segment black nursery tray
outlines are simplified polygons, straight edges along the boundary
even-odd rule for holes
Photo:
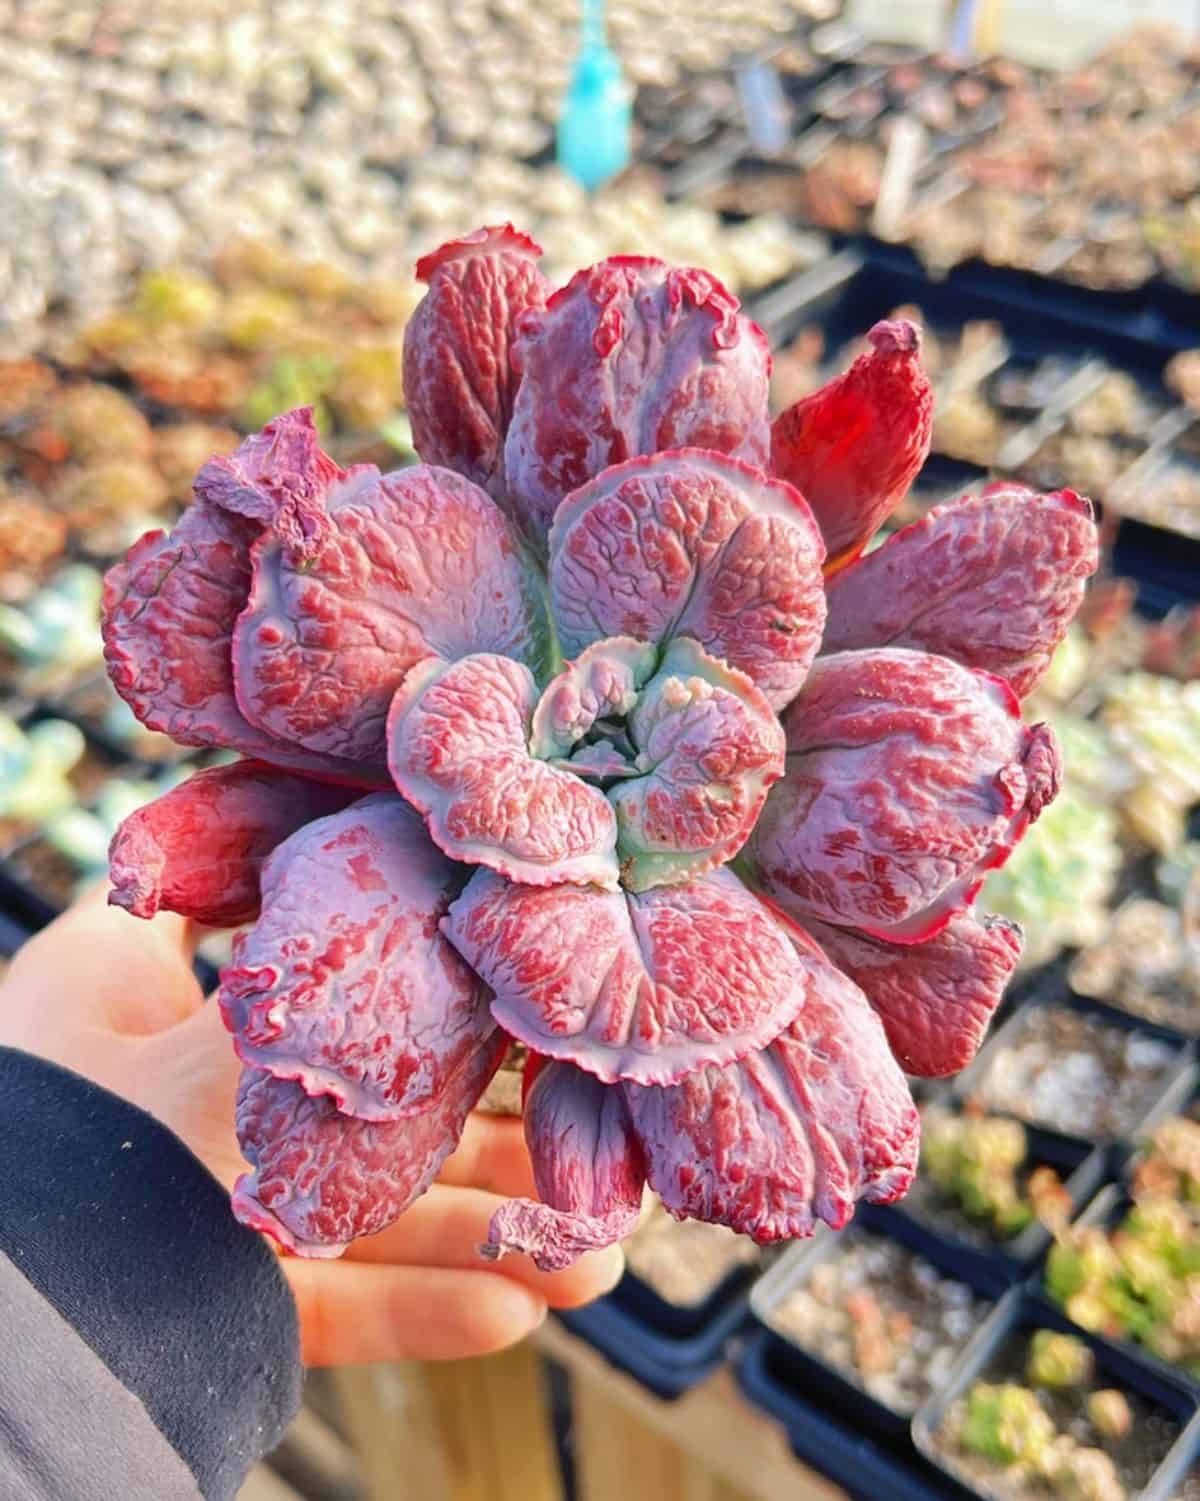
[[[1015,1288],[1001,1301],[961,1354],[950,1381],[917,1413],[912,1426],[914,1444],[928,1462],[944,1476],[951,1495],[978,1501],[994,1501],[999,1491],[978,1488],[938,1443],[937,1436],[954,1403],[966,1394],[976,1381],[990,1378],[1009,1379],[1017,1373],[1005,1357],[1016,1343],[1038,1328],[1072,1334],[1090,1346],[1095,1362],[1096,1386],[1116,1388],[1134,1398],[1141,1421],[1136,1428],[1153,1419],[1172,1425],[1176,1431],[1173,1439],[1164,1432],[1164,1453],[1143,1485],[1130,1495],[1138,1501],[1169,1501],[1200,1453],[1200,1409],[1195,1392],[1185,1383],[1106,1340],[1078,1329],[1054,1304],[1025,1289]]]
[[[874,1435],[813,1404],[796,1386],[791,1369],[769,1331],[762,1329],[748,1338],[734,1369],[738,1383],[748,1401],[783,1425],[796,1458],[823,1474],[845,1490],[854,1501],[954,1501],[942,1476],[916,1452],[903,1453],[878,1440]]]
[[[588,1342],[612,1364],[634,1378],[665,1401],[676,1399],[724,1363],[728,1344],[749,1320],[749,1291],[760,1269],[746,1265],[730,1272],[707,1297],[694,1304],[675,1304],[663,1298],[648,1283],[627,1271],[613,1292],[586,1307],[556,1315],[566,1328]]]
[[[755,1319],[763,1328],[763,1356],[784,1396],[815,1403],[841,1416],[901,1456],[910,1454],[909,1425],[921,1399],[890,1404],[879,1391],[869,1391],[858,1371],[835,1361],[817,1348],[801,1343],[775,1325],[776,1314],[791,1295],[807,1287],[821,1267],[835,1265],[851,1246],[894,1248],[915,1284],[925,1286],[937,1279],[960,1287],[964,1322],[979,1311],[974,1305],[992,1301],[1002,1293],[1007,1283],[998,1271],[962,1254],[963,1249],[915,1221],[863,1204],[849,1230],[837,1233],[822,1231],[810,1243],[792,1247],[754,1287],[750,1300]],[[953,1350],[956,1341],[952,1334],[946,1349]]]
[[[987,466],[938,447],[951,439],[935,430],[935,448],[916,487],[938,497],[977,487],[991,474],[1010,475],[1046,490],[1068,485],[1088,492],[1121,520],[1118,536],[1130,528],[1128,543],[1118,546],[1119,569],[1142,582],[1146,607],[1158,614],[1177,601],[1200,598],[1200,504],[1173,513],[1172,529],[1152,523],[1157,478],[1164,469],[1194,471],[1196,464],[1186,445],[1200,438],[1200,416],[1183,408],[1162,383],[1166,360],[1197,335],[1171,341],[1148,315],[1086,314],[1077,295],[1040,301],[1004,277],[963,277],[932,284],[913,257],[893,250],[856,244],[752,300],[747,311],[764,326],[776,351],[785,351],[803,328],[817,328],[824,334],[828,373],[832,373],[842,349],[899,306],[918,304],[932,332],[953,338],[967,321],[988,320],[1000,325],[1008,351],[1006,359],[978,383],[1001,424],[1003,434]],[[1074,415],[1108,373],[1128,375],[1137,383],[1149,426],[1128,437],[1106,436],[1116,460],[1111,481],[1104,487],[1083,483],[1070,460],[1049,455],[1052,447],[1069,434]],[[1010,397],[1035,371],[1042,375],[1037,402],[1022,409]]]

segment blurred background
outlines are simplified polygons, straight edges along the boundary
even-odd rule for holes
[[[0,0],[0,949],[7,955],[101,872],[118,821],[203,759],[139,727],[106,684],[97,629],[102,570],[144,530],[179,516],[199,464],[286,408],[309,403],[339,461],[412,462],[399,359],[417,255],[479,224],[511,220],[541,241],[552,280],[611,253],[642,252],[710,268],[737,292],[776,348],[773,401],[784,407],[847,365],[865,328],[900,309],[922,322],[937,399],[933,452],[895,525],[999,475],[1083,491],[1099,502],[1104,566],[1033,707],[1057,726],[1069,763],[1066,790],[980,900],[1028,925],[1024,964],[977,1064],[949,1087],[923,1089],[923,1172],[903,1206],[862,1212],[854,1229],[766,1254],[727,1232],[649,1212],[620,1288],[593,1308],[552,1322],[533,1348],[463,1366],[373,1368],[311,1378],[303,1416],[242,1501],[623,1501],[626,1496],[702,1501],[1200,1500],[1200,214],[1200,5],[1182,0],[708,0],[353,0]]]

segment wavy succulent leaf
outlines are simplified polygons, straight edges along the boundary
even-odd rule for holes
[[[243,1071],[237,1099],[237,1128],[240,1147],[252,1170],[237,1180],[231,1201],[239,1221],[268,1235],[294,1254],[312,1258],[338,1257],[354,1239],[384,1230],[424,1193],[459,1142],[467,1117],[494,1075],[507,1049],[507,1040],[497,1031],[472,1057],[450,1087],[433,1098],[425,1111],[401,1120],[368,1121],[341,1114],[328,1096],[311,1096],[298,1084],[249,1067]]]
[[[771,785],[783,774],[785,741],[783,730],[766,700],[747,677],[710,656],[690,638],[672,641],[655,676],[645,685],[628,717],[628,731],[637,754],[634,766],[640,774],[622,781],[608,794],[617,820],[617,851],[624,887],[635,891],[699,876],[730,860],[749,838]]]
[[[508,522],[484,491],[450,470],[415,466],[381,478],[375,471],[329,496],[319,540],[298,549],[268,531],[253,546],[253,583],[232,638],[238,703],[251,723],[281,740],[382,768],[386,757],[386,720],[392,697],[413,664],[435,653],[450,659],[475,651],[495,651],[542,669],[550,651],[538,589]]]
[[[927,457],[932,437],[933,392],[919,361],[919,328],[904,319],[877,323],[866,336],[871,347],[840,375],[778,416],[772,428],[771,470],[802,492],[823,531],[831,566],[854,557],[901,502]]]
[[[452,943],[494,991],[493,1014],[500,1026],[539,1053],[575,1064],[608,1084],[624,1078],[655,1085],[675,1080],[708,1062],[729,1062],[770,1041],[805,1003],[804,969],[775,920],[729,870],[720,870],[699,879],[638,894],[559,886],[540,889],[508,883],[490,871],[478,871],[450,909],[444,928]]]
[[[533,240],[508,225],[481,229],[445,244],[418,262],[417,275],[430,288],[405,328],[403,370],[404,395],[415,448],[425,462],[453,468],[503,502],[505,497],[504,447],[518,381],[510,356],[518,321],[525,311],[543,306],[551,287],[535,264],[542,251]]]
[[[674,268],[647,256],[615,256],[581,272],[551,296],[544,310],[527,312],[520,321],[513,356],[520,378],[505,450],[508,486],[529,538],[542,544],[561,499],[609,466],[639,455],[685,446],[715,450],[764,467],[770,450],[767,409],[770,351],[763,330],[739,312],[738,300],[710,273],[694,268]],[[642,634],[616,629],[603,634]]]
[[[540,1069],[524,1101],[524,1128],[540,1202],[527,1199],[508,1200],[493,1216],[484,1253],[493,1259],[508,1251],[524,1251],[542,1271],[556,1271],[572,1264],[582,1253],[613,1244],[632,1233],[639,1218],[646,1173],[640,1145],[634,1136],[621,1093],[568,1063],[550,1062]]]
[[[281,842],[311,821],[337,812],[362,795],[359,791],[285,773],[260,762],[242,761],[201,771],[131,814],[118,829],[109,852],[112,886],[108,901],[143,919],[161,910],[173,911],[210,926],[237,926],[254,919],[260,911],[260,876],[263,862]]]
[[[940,1079],[964,1069],[975,1055],[1022,953],[1021,927],[1003,917],[977,918],[968,911],[957,915],[934,937],[918,945],[892,944],[859,930],[835,927],[807,918],[804,925],[835,965],[859,986],[882,1021],[891,1051],[907,1074]]]
[[[236,939],[233,962],[222,974],[220,1008],[244,1063],[282,1079],[297,1081],[306,1093],[328,1095],[338,1111],[366,1120],[393,1121],[429,1110],[440,1097],[453,1094],[494,1031],[485,988],[438,930],[459,880],[454,867],[430,843],[418,816],[397,795],[377,794],[303,828],[278,847],[263,869],[263,913],[252,930]]]
[[[522,664],[501,656],[480,653],[450,664],[432,657],[412,671],[396,696],[389,722],[389,753],[392,775],[399,790],[425,816],[434,842],[451,857],[497,870],[512,879],[541,887],[567,881],[617,888],[616,817],[602,793],[572,773],[533,758],[527,745],[537,692],[532,674]]]
[[[1070,490],[1042,495],[1021,486],[993,485],[981,494],[935,508],[923,519],[894,534],[883,545],[836,575],[829,584],[829,616],[822,649],[827,653],[889,645],[939,653],[1006,678],[1020,698],[1029,693],[1049,667],[1052,656],[1082,602],[1086,582],[1099,563],[1098,537],[1090,504]]]
[[[644,1147],[649,1182],[673,1214],[723,1224],[762,1243],[811,1235],[819,1219],[838,1229],[848,1221],[858,1200],[889,1203],[906,1193],[916,1170],[920,1122],[904,1079],[890,1052],[880,1022],[856,986],[809,946],[806,950],[805,1003],[785,1030],[767,1047],[725,1067],[707,1064],[667,1087],[622,1084],[635,1130]]]
[[[808,506],[793,488],[722,454],[685,449],[632,460],[608,469],[563,500],[551,530],[549,574],[552,608],[564,650],[573,654],[603,637],[625,635],[657,643],[688,635],[752,679],[777,711],[795,696],[818,649],[825,620],[824,545]]]
[[[1002,680],[930,654],[892,648],[821,657],[785,719],[788,747],[787,774],[771,791],[753,838],[753,856],[768,893],[802,923],[807,916],[903,944],[931,939],[973,901],[988,872],[1002,864],[1024,832],[1058,790],[1061,768],[1056,742],[1048,725],[1024,726],[1013,691]]]

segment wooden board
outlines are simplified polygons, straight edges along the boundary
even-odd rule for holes
[[[534,1336],[535,1346],[570,1370],[577,1436],[580,1501],[628,1501],[645,1496],[660,1501],[848,1501],[844,1490],[795,1460],[781,1428],[746,1402],[726,1368],[673,1403],[658,1400],[631,1378],[614,1369],[593,1348],[552,1321]]]
[[[334,1378],[346,1427],[363,1468],[366,1501],[564,1501],[541,1360],[530,1345],[475,1361],[357,1367],[338,1372]]]

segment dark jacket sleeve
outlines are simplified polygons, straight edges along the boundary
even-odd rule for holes
[[[150,1116],[81,1077],[27,1054],[0,1046],[0,1422],[0,1495],[7,1501],[223,1501],[235,1496],[251,1464],[277,1443],[298,1405],[301,1380],[296,1309],[274,1255],[260,1237],[234,1221],[226,1192],[180,1141]]]

